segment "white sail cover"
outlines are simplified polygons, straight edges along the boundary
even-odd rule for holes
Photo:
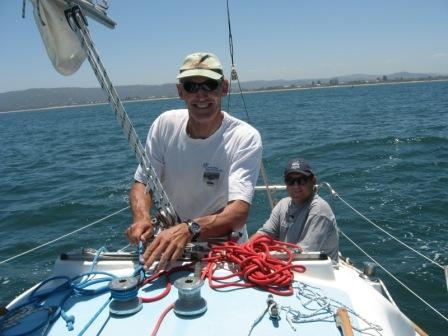
[[[70,75],[74,73],[78,70],[85,59],[86,55],[77,36],[70,27],[65,16],[64,11],[67,7],[66,1],[54,0],[31,0],[33,7],[33,11],[34,17],[43,41],[48,55],[55,69],[62,75]]]

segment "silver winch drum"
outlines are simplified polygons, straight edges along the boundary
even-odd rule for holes
[[[112,300],[109,305],[109,309],[111,314],[120,316],[131,315],[136,313],[142,309],[142,304],[141,299],[137,297],[138,289],[138,280],[134,277],[122,277],[111,280],[109,284],[109,288],[111,292]]]
[[[197,277],[192,276],[188,276],[177,279],[174,283],[174,285],[178,290],[179,299],[175,301],[174,306],[174,312],[179,315],[193,317],[202,314],[207,310],[207,305],[206,300],[201,297],[200,290],[203,284],[203,280]]]

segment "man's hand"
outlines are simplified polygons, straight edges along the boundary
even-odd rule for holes
[[[159,259],[158,269],[169,267],[171,263],[175,262],[183,253],[186,246],[191,241],[191,236],[186,223],[181,223],[167,229],[160,231],[157,236],[146,249],[143,255],[144,265],[146,269],[150,268],[156,259]]]
[[[134,244],[138,244],[138,242],[142,241],[144,242],[148,240],[153,234],[153,226],[150,220],[141,220],[135,222],[129,226],[125,233],[130,243]]]

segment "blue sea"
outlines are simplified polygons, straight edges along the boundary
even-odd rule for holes
[[[441,265],[448,265],[448,81],[441,81],[251,93],[244,95],[244,103],[239,95],[232,95],[225,100],[223,108],[254,125],[263,136],[264,162],[269,184],[281,184],[283,168],[287,160],[301,155],[312,163],[320,181],[328,182],[340,197],[332,200],[340,230],[408,287],[445,317],[439,315],[396,282],[381,268],[377,274],[383,279],[399,307],[418,325],[431,335],[445,335],[448,328],[448,289]],[[90,224],[120,210],[125,210],[114,216],[30,253],[0,264],[0,305],[5,304],[31,285],[50,276],[54,261],[60,253],[83,247],[116,249],[127,245],[124,233],[131,220],[128,204],[128,193],[137,161],[109,105],[96,105],[4,113],[0,114],[0,231],[1,235],[0,262]],[[184,107],[179,98],[126,103],[125,107],[140,137],[144,141],[149,126],[156,116],[167,109]],[[248,224],[249,233],[253,233],[269,215],[270,210],[265,192],[255,195]],[[360,267],[370,259],[342,235],[340,246],[342,253]],[[424,258],[400,244],[379,227],[428,258]],[[376,227],[358,215],[349,205],[375,223]],[[323,188],[320,193],[331,202],[329,193]],[[273,197],[279,199],[285,195],[278,191]]]

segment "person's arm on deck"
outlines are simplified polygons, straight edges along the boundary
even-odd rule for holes
[[[133,217],[133,224],[129,226],[126,232],[127,237],[130,242],[136,244],[140,241],[146,241],[153,234],[150,213],[152,202],[151,194],[146,192],[146,187],[142,182],[135,181],[129,194],[130,204]]]

